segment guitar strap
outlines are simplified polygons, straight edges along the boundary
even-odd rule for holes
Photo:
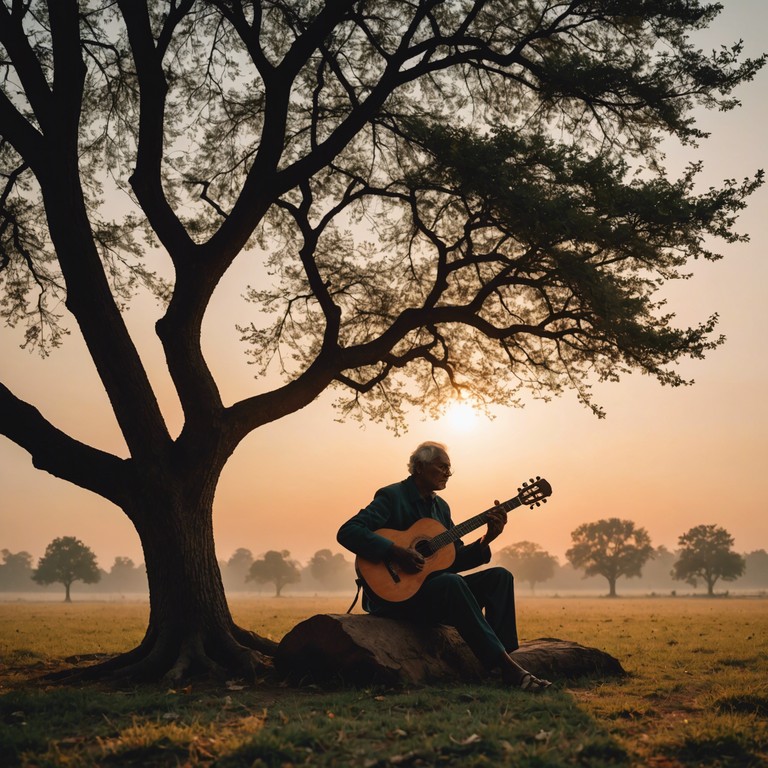
[[[353,609],[358,601],[363,584],[363,580],[360,578],[355,578],[355,584],[357,585],[357,589],[356,594],[352,603],[346,612],[349,615]]]

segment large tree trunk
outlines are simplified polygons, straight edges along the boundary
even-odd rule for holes
[[[153,494],[146,487],[137,491],[136,507],[127,511],[137,529],[144,552],[150,596],[150,617],[145,637],[137,648],[90,668],[72,671],[75,677],[96,678],[100,677],[156,680],[164,677],[176,681],[199,673],[223,678],[236,677],[252,680],[269,669],[277,643],[235,625],[227,603],[214,545],[212,518],[213,483],[201,493],[196,481],[190,480],[187,488],[166,479],[161,492],[156,481]]]

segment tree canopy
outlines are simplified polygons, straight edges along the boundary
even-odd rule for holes
[[[679,547],[678,558],[673,566],[672,574],[675,579],[682,580],[696,587],[700,578],[706,583],[709,597],[714,595],[714,586],[718,580],[732,581],[743,575],[746,567],[746,558],[732,550],[734,538],[723,527],[712,524],[708,525],[702,524],[694,527],[679,537],[678,541]]]
[[[471,391],[481,401],[511,403],[522,387],[546,396],[568,385],[588,400],[586,382],[638,368],[668,383],[681,383],[672,365],[681,355],[700,356],[718,342],[712,317],[695,328],[677,328],[654,295],[660,283],[680,276],[691,257],[715,258],[710,236],[734,241],[733,220],[757,179],[694,193],[698,164],[671,180],[661,167],[660,141],[670,133],[689,143],[702,137],[689,112],[698,104],[727,110],[736,104],[731,89],[755,73],[762,61],[741,61],[739,44],[708,54],[694,48],[687,34],[713,20],[718,6],[682,0],[559,2],[274,2],[266,5],[185,0],[178,3],[33,3],[1,7],[7,88],[3,108],[5,318],[26,326],[26,341],[45,349],[61,339],[62,328],[53,308],[61,293],[82,327],[144,283],[170,303],[158,330],[188,419],[219,402],[196,340],[205,307],[220,278],[241,251],[265,265],[271,277],[248,291],[258,314],[241,328],[256,363],[280,367],[288,382],[303,382],[313,397],[329,384],[341,387],[343,411],[397,419],[404,402],[439,405],[451,391]],[[173,285],[151,273],[143,261],[142,227],[174,263]],[[261,397],[228,410],[237,439],[267,418]],[[122,222],[108,217],[105,195],[112,178],[137,206]],[[83,242],[52,230],[54,206],[78,215]],[[79,180],[76,200],[57,199],[62,176]],[[108,356],[139,364],[129,349],[112,347]],[[114,400],[122,400],[128,383],[105,384]],[[80,308],[71,293],[77,284],[92,301]],[[295,407],[267,399],[276,417]],[[84,284],[91,271],[105,279],[102,285]]]
[[[575,568],[584,570],[586,575],[601,575],[609,581],[609,596],[616,597],[616,582],[619,577],[640,577],[643,565],[653,556],[654,552],[648,533],[643,527],[636,527],[634,521],[609,518],[581,525],[571,533],[573,546],[566,551],[566,558]]]
[[[29,347],[48,353],[74,324],[85,341],[125,441],[125,456],[110,454],[63,432],[20,394],[0,382],[0,433],[30,452],[35,466],[101,495],[124,510],[141,537],[153,607],[148,634],[139,652],[111,665],[125,675],[180,674],[213,663],[248,675],[270,644],[235,626],[226,605],[212,534],[212,509],[217,481],[231,453],[252,430],[304,407],[330,386],[338,389],[341,414],[402,425],[408,405],[437,410],[458,393],[484,404],[514,405],[525,392],[546,398],[570,388],[599,414],[588,385],[637,369],[673,386],[683,382],[674,364],[687,357],[698,358],[720,343],[714,316],[680,328],[658,293],[665,282],[686,277],[692,259],[718,259],[717,244],[740,240],[734,220],[762,175],[701,191],[697,186],[698,163],[671,179],[664,167],[661,141],[673,137],[690,145],[705,138],[693,119],[694,108],[734,108],[734,88],[755,76],[764,59],[745,59],[737,42],[706,53],[695,46],[691,35],[712,22],[720,7],[697,0],[284,0],[254,3],[237,0],[2,0],[0,9],[0,314]],[[240,329],[259,379],[250,396],[225,405],[201,344],[201,328],[214,290],[237,258],[253,275]],[[124,316],[129,298],[143,287],[155,293],[163,308],[156,330],[184,417],[181,432],[172,435]]]

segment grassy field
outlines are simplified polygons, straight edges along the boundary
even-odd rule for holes
[[[149,608],[143,603],[0,603],[0,764],[32,766],[354,766],[362,768],[393,766],[614,766],[739,766],[768,766],[768,600],[683,598],[586,599],[522,598],[517,611],[523,640],[546,636],[572,640],[607,651],[618,658],[630,675],[625,679],[561,681],[540,696],[503,690],[498,684],[437,686],[404,689],[289,687],[267,680],[256,686],[198,684],[177,691],[161,685],[117,689],[101,685],[49,686],[41,678],[45,672],[63,667],[65,657],[119,652],[141,640]],[[302,619],[319,612],[340,613],[348,607],[346,598],[234,599],[231,609],[240,623],[277,640]]]

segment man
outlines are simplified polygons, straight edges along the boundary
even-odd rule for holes
[[[541,691],[552,683],[538,679],[515,662],[509,654],[518,647],[512,574],[503,568],[490,568],[463,576],[457,573],[488,563],[491,557],[489,544],[500,535],[506,523],[506,513],[500,509],[490,510],[486,533],[474,542],[465,546],[460,540],[455,542],[456,556],[450,569],[429,575],[414,596],[401,602],[388,602],[366,590],[364,594],[364,608],[377,615],[455,626],[464,640],[487,669],[500,668],[503,681],[508,685],[530,691]],[[448,504],[435,493],[444,489],[451,474],[451,464],[445,445],[425,441],[410,456],[408,479],[379,489],[370,504],[341,526],[336,537],[341,545],[368,561],[393,563],[403,573],[419,573],[424,569],[425,559],[416,549],[403,547],[376,533],[378,529],[387,528],[404,531],[421,518],[434,518],[447,529],[453,527]]]

